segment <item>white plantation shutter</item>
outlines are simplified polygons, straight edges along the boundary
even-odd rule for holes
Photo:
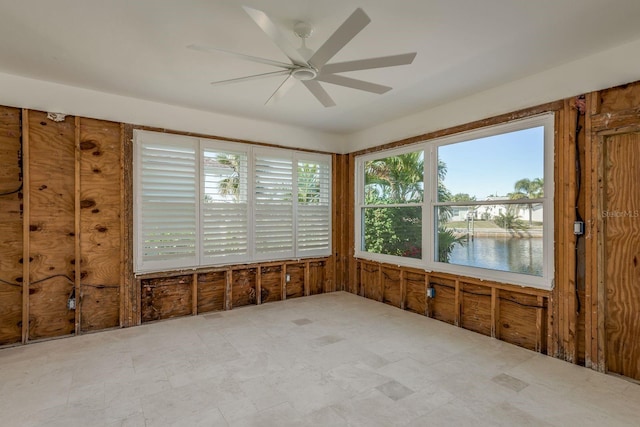
[[[325,156],[311,157],[307,155],[299,157],[297,163],[297,179],[298,195],[297,218],[297,257],[312,256],[323,256],[331,254],[331,156]]]
[[[259,147],[243,144],[154,132],[134,130],[134,271],[138,273],[259,261],[326,256],[331,255],[331,172],[332,156],[284,149]]]
[[[243,261],[247,260],[248,246],[248,194],[247,177],[248,163],[247,154],[243,152],[231,151],[209,144],[202,150],[203,190],[201,212],[203,262],[214,264]]]
[[[257,259],[275,259],[294,256],[294,226],[293,203],[293,162],[291,153],[285,151],[265,150],[255,150],[255,157],[254,224],[255,254]]]
[[[165,270],[198,265],[197,233],[198,225],[197,197],[198,193],[197,139],[147,132],[137,131],[136,156],[136,213],[134,217],[137,241],[136,271],[147,271],[160,268]]]

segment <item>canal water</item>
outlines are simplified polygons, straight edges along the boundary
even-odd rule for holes
[[[539,276],[543,276],[543,238],[482,237],[477,237],[473,240],[468,242],[464,246],[456,245],[451,253],[449,263],[454,264],[521,273]]]

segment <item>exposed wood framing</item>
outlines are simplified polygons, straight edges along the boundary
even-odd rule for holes
[[[23,253],[22,310],[22,343],[27,343],[29,339],[29,313],[30,268],[31,261],[30,256],[30,190],[30,155],[29,110],[23,108],[22,113],[22,151],[23,173]]]
[[[80,117],[76,116],[74,119],[75,130],[74,149],[74,250],[75,254],[74,275],[75,300],[76,304],[75,311],[75,334],[77,335],[81,332],[82,312],[81,308],[82,300],[81,278],[82,274],[81,251],[81,216],[80,212],[81,194],[81,177],[80,154]]]
[[[197,273],[193,273],[192,278],[192,315],[197,315],[198,313],[198,275]]]
[[[262,271],[261,267],[257,267],[256,270],[256,304],[258,305],[262,304],[262,276],[261,271]]]

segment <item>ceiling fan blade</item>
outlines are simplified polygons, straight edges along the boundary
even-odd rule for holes
[[[361,8],[357,8],[345,21],[314,54],[308,62],[317,68],[321,68],[366,26],[372,21]]]
[[[253,56],[247,55],[232,51],[223,49],[192,44],[186,47],[193,50],[204,52],[213,53],[219,52],[238,57],[238,58],[250,61],[274,66],[287,69],[291,68],[291,64]]]
[[[243,6],[244,9],[254,21],[271,39],[292,62],[293,64],[307,66],[308,64],[301,54],[290,44],[285,36],[270,18],[264,12],[247,6]]]
[[[378,94],[384,94],[393,88],[381,85],[364,81],[338,75],[330,74],[326,75],[322,74],[315,78],[317,80],[342,86]]]
[[[259,74],[236,78],[218,81],[211,82],[211,85],[217,86],[246,81],[254,80],[263,78],[268,77],[280,75],[290,74],[290,70],[281,70],[277,71]]]
[[[316,98],[324,107],[332,107],[336,105],[334,101],[324,89],[317,81],[312,80],[302,81],[302,82],[307,88]]]
[[[323,67],[321,71],[323,73],[329,74],[361,70],[388,67],[411,64],[416,56],[416,52],[412,53],[402,54],[397,55],[373,58],[358,60],[336,63],[328,64]]]
[[[291,88],[295,84],[296,80],[289,72],[289,75],[280,85],[276,90],[269,98],[265,103],[265,105],[271,105],[275,103],[283,97]]]

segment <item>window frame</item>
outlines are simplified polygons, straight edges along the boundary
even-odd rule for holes
[[[331,256],[333,244],[332,221],[333,214],[332,209],[333,184],[332,179],[333,158],[331,154],[306,152],[297,150],[226,141],[207,138],[201,138],[135,129],[133,141],[133,198],[134,274],[142,274],[175,270],[190,269],[247,263],[299,259],[305,259]],[[144,141],[159,141],[169,144],[183,144],[195,147],[195,155],[194,172],[197,178],[195,191],[196,197],[196,256],[176,263],[171,260],[145,261],[142,254],[144,242],[142,234],[142,221],[143,203],[141,190],[142,178],[142,145]],[[214,256],[204,254],[203,234],[204,228],[205,167],[204,169],[204,151],[214,151],[240,153],[247,155],[247,254],[222,255]],[[292,165],[292,192],[293,200],[292,251],[280,254],[257,254],[255,244],[255,212],[256,208],[255,187],[256,174],[255,163],[256,155],[267,153],[291,159]],[[315,162],[325,164],[328,170],[328,180],[325,184],[328,197],[327,222],[327,248],[305,251],[298,247],[297,205],[298,201],[298,162]]]
[[[453,274],[505,283],[523,285],[546,290],[553,288],[554,270],[554,165],[555,114],[551,112],[518,120],[477,129],[387,150],[373,152],[356,157],[355,173],[354,216],[354,257],[385,263]],[[472,206],[474,202],[438,202],[437,195],[437,151],[439,147],[532,128],[544,126],[544,163],[543,168],[544,178],[544,198],[527,200],[527,203],[541,203],[543,207],[543,272],[541,276],[446,263],[435,261],[437,239],[436,238],[437,207],[442,205],[457,206]],[[364,235],[363,209],[367,207],[364,200],[364,164],[369,161],[412,152],[424,149],[424,191],[422,217],[422,258],[418,259],[363,251]]]

